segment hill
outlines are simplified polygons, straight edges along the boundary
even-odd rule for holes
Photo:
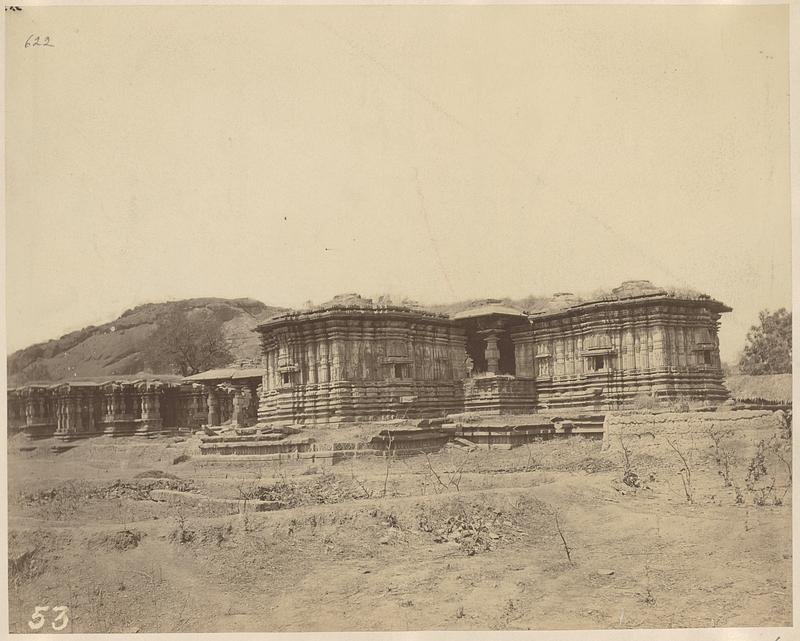
[[[271,307],[252,299],[197,298],[163,303],[148,303],[126,311],[116,320],[97,326],[89,326],[56,339],[30,346],[13,353],[7,359],[9,388],[32,381],[55,381],[86,377],[128,375],[141,372],[144,368],[143,347],[160,320],[176,309],[186,313],[209,312],[222,323],[223,332],[230,342],[231,350],[236,360],[259,358],[259,336],[251,331],[257,324],[274,315],[287,311],[283,308]]]

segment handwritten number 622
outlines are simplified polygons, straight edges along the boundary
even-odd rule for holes
[[[26,48],[31,47],[42,46],[49,47],[53,47],[56,45],[51,44],[49,36],[45,36],[42,41],[39,35],[32,34],[26,39],[24,47]]]
[[[58,614],[51,623],[52,629],[56,631],[63,630],[69,624],[69,619],[67,615],[68,607],[64,606],[54,606],[51,611]],[[45,623],[45,618],[42,613],[50,610],[50,606],[36,606],[30,621],[27,622],[30,629],[35,630],[41,629]]]

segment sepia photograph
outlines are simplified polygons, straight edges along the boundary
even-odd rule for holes
[[[323,639],[333,633],[397,633],[392,639],[435,639],[448,631],[483,638],[579,631],[575,638],[640,638],[793,639],[792,243],[790,93],[791,27],[798,9],[787,4],[196,4],[33,4],[4,7],[4,334],[6,342],[3,518],[7,559],[6,635],[300,634]]]

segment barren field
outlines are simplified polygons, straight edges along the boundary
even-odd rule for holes
[[[438,453],[404,458],[361,458],[325,467],[304,462],[208,461],[197,454],[195,437],[138,442],[94,439],[56,456],[43,441],[34,451],[20,452],[22,436],[9,440],[9,570],[10,632],[27,632],[35,606],[67,606],[66,632],[179,632],[488,629],[634,628],[791,625],[791,442],[787,430],[747,432],[746,440],[726,434],[697,434],[690,442],[630,439],[603,450],[601,441],[573,437],[536,442],[511,450],[473,450],[449,446]],[[232,500],[228,502],[158,502],[150,497],[153,488]],[[254,512],[257,501],[277,501],[274,511]],[[41,631],[49,632],[54,616],[50,610]]]

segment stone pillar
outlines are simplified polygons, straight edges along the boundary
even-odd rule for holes
[[[198,427],[206,422],[207,418],[206,391],[206,387],[200,384],[194,383],[192,386],[192,393],[190,401],[189,419],[189,423],[192,428]]]
[[[102,387],[103,398],[105,405],[105,414],[102,419],[105,424],[104,433],[108,435],[115,435],[120,429],[120,423],[124,421],[124,400],[121,396],[121,387],[117,382],[112,382]]]
[[[653,328],[653,357],[650,365],[653,367],[659,368],[664,366],[664,330],[661,326]]]
[[[119,411],[118,394],[118,385],[112,383],[104,388],[104,396],[106,413],[105,420],[108,423],[112,423],[118,419]]]
[[[82,400],[83,400],[78,392],[71,392],[72,400],[72,405],[74,410],[73,414],[75,419],[74,424],[74,429],[76,433],[84,432],[84,416]]]
[[[65,392],[61,401],[63,416],[62,424],[60,432],[67,434],[71,431],[72,415],[71,398],[70,400]]]
[[[244,413],[242,390],[238,388],[232,391],[232,407],[231,424],[240,427],[244,427],[246,424]]]
[[[123,386],[115,386],[112,396],[112,406],[115,416],[121,419],[127,419],[127,414],[125,405],[124,390]]]
[[[214,386],[208,384],[207,389],[208,424],[210,426],[215,426],[220,424],[219,404],[219,400],[217,396],[217,391]]]
[[[60,393],[58,393],[56,399],[56,408],[57,422],[56,435],[66,432],[67,413],[64,399]]]
[[[532,330],[528,329],[527,330],[514,333],[512,337],[515,353],[516,375],[522,378],[533,378],[535,374],[534,343],[534,336]]]
[[[147,436],[158,433],[162,430],[163,424],[160,412],[160,397],[164,386],[158,382],[145,381],[137,385],[137,391],[140,395],[141,409],[141,420],[138,428],[136,434]]]
[[[499,372],[499,368],[500,352],[498,346],[499,334],[498,330],[491,329],[480,332],[483,336],[486,343],[485,354],[488,372],[496,374]]]
[[[52,401],[55,392],[49,387],[35,386],[24,388],[18,397],[19,411],[19,419],[21,426],[23,425],[27,435],[32,438],[42,438],[52,435],[55,429],[55,419],[52,409]],[[11,409],[9,405],[9,418],[11,423]]]
[[[343,361],[343,355],[344,347],[342,343],[338,341],[334,341],[331,346],[331,365],[330,380],[334,382],[342,380],[346,380],[347,377],[344,371],[345,367],[345,363]]]
[[[554,350],[552,361],[552,376],[563,376],[565,372],[564,338],[559,337],[553,342]]]
[[[269,364],[268,373],[268,383],[267,387],[271,390],[279,388],[279,373],[277,369],[278,366],[277,361],[277,346],[268,355]]]
[[[634,331],[632,328],[628,328],[623,331],[623,338],[624,352],[621,365],[622,369],[627,370],[632,370],[636,368],[635,348]]]
[[[153,416],[152,411],[152,392],[148,389],[145,393],[142,398],[142,420],[149,421],[147,420],[152,420]]]
[[[575,357],[574,340],[572,336],[567,336],[563,339],[564,345],[564,374],[569,376],[575,373]]]
[[[196,391],[195,401],[196,403],[196,413],[199,415],[207,415],[207,389],[201,385]],[[207,416],[203,417],[207,419]]]
[[[81,410],[81,406],[78,400],[78,393],[77,389],[73,388],[68,384],[64,384],[58,388],[57,392],[58,402],[61,407],[61,418],[60,423],[55,433],[56,438],[66,441],[73,439],[82,431],[82,423],[80,414]]]
[[[651,366],[650,349],[653,343],[650,327],[644,327],[642,330],[642,350],[640,364],[640,369],[649,369]]]
[[[102,388],[103,421],[107,423],[113,421],[114,414],[112,405],[113,405],[112,399],[113,395],[111,390],[107,386]]]
[[[32,392],[29,388],[25,401],[25,421],[27,426],[30,427],[35,424],[35,400]]]
[[[135,405],[137,408],[136,415],[138,420],[143,420],[148,412],[147,411],[147,401],[146,396],[143,390],[140,390],[135,399]]]
[[[83,405],[85,414],[84,428],[84,432],[89,433],[93,433],[95,430],[95,395],[87,390],[84,393]]]
[[[17,390],[9,390],[7,394],[9,427],[20,428],[26,425],[24,402]]]
[[[317,361],[313,342],[308,344],[306,354],[307,376],[307,384],[316,384],[318,379]]]
[[[147,418],[152,421],[157,420],[161,421],[160,404],[161,398],[158,390],[151,390],[150,395],[150,403],[148,416]]]
[[[319,360],[318,365],[318,381],[321,383],[327,383],[330,379],[330,368],[328,344],[324,339],[319,345],[318,356]]]
[[[257,404],[254,400],[258,398],[256,389],[250,385],[245,385],[242,389],[243,408],[246,425],[250,425],[256,422]]]

